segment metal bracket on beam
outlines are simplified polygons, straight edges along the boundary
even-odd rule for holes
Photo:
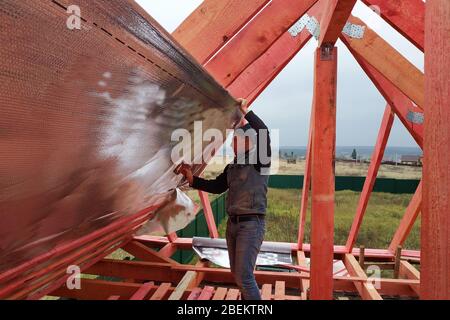
[[[291,35],[292,37],[296,37],[297,35],[301,33],[307,24],[309,22],[310,18],[307,14],[305,14],[293,25],[292,26],[288,31]]]
[[[408,111],[406,118],[411,122],[414,123],[419,124],[423,124],[424,120],[424,114],[419,112]]]
[[[310,17],[310,18],[306,26],[307,30],[318,40],[320,35],[320,25],[318,20],[314,17]]]
[[[328,44],[323,44],[320,48],[320,57],[321,61],[328,61],[332,60],[333,56],[333,52],[334,46],[333,44],[326,43]]]
[[[344,27],[342,31],[345,34],[352,38],[361,39],[363,38],[365,31],[365,26],[358,25],[347,22]]]

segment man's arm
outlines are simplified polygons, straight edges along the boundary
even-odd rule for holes
[[[227,176],[227,171],[228,165],[221,174],[214,179],[212,180],[208,180],[195,176],[193,177],[193,181],[191,186],[196,189],[204,191],[215,194],[220,194],[224,192],[228,189]]]

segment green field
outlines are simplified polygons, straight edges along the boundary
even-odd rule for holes
[[[356,245],[363,245],[367,248],[387,248],[411,199],[412,194],[373,193],[370,199],[367,210],[362,223]],[[268,209],[266,219],[266,241],[276,241],[297,242],[301,190],[293,189],[276,189],[270,188],[268,194]],[[337,191],[336,196],[335,223],[335,244],[344,245],[346,241],[355,213],[360,193],[351,191]],[[403,248],[414,249],[420,248],[420,215],[403,247]],[[310,208],[309,206],[305,230],[305,242],[309,244],[310,216]],[[221,237],[225,236],[226,219],[219,225],[219,232]]]

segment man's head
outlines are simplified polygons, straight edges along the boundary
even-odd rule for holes
[[[244,154],[253,148],[256,144],[256,134],[255,130],[250,127],[249,123],[243,126],[236,129],[233,136],[232,145],[234,153],[236,156]]]

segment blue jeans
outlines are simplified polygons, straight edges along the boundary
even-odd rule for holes
[[[261,295],[254,276],[254,271],[257,257],[264,237],[265,229],[265,221],[255,216],[252,220],[233,223],[229,218],[227,222],[226,237],[231,271],[237,284],[241,291],[241,296],[243,300],[261,300]]]

